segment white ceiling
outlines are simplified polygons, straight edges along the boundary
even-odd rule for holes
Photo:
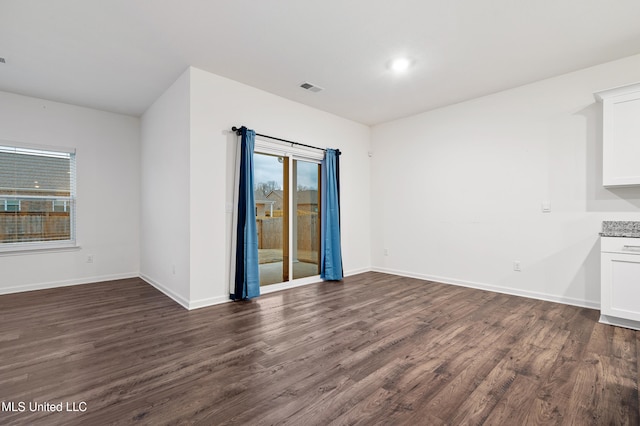
[[[640,53],[640,0],[629,0],[279,0],[0,0],[0,57],[6,58],[6,64],[0,64],[0,90],[138,116],[190,65],[365,124],[375,124],[484,95],[627,56]],[[403,75],[395,75],[387,69],[388,60],[399,55],[409,55],[416,65]],[[306,80],[326,89],[314,94],[297,87]]]

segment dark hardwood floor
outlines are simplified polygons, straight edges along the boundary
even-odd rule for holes
[[[254,301],[230,303],[188,312],[139,279],[134,279],[0,296],[0,424],[40,425],[169,424],[241,425],[245,424],[338,425],[346,424],[431,425],[451,424],[522,425],[635,425],[640,424],[638,386],[639,332],[597,323],[599,311],[377,273],[367,273],[345,279],[343,283],[320,283],[260,297]],[[30,405],[46,402],[57,409],[62,401],[64,412],[32,411]]]

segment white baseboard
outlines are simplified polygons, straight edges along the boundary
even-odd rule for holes
[[[77,279],[57,281],[0,288],[0,294],[7,294],[86,284],[122,279],[140,278],[188,310],[197,309],[224,303],[230,302],[228,295],[219,296],[200,300],[190,301],[149,277],[136,271],[128,273],[86,277]],[[436,282],[446,284],[455,285],[489,291],[576,306],[594,309],[600,309],[600,302],[589,301],[554,295],[475,282],[403,271],[388,268],[372,267],[370,268],[361,268],[345,272],[345,277],[372,271]]]
[[[140,274],[140,278],[179,304],[187,310],[191,310],[215,305],[225,303],[231,301],[228,296],[222,296],[192,301],[188,300],[155,280],[143,274]]]
[[[372,269],[371,267],[367,267],[365,268],[361,268],[348,271],[345,271],[344,274],[345,277],[351,276],[372,271]]]
[[[86,277],[76,279],[47,282],[8,287],[0,288],[0,294],[7,294],[39,290],[86,284],[122,279],[137,278],[140,274],[137,272],[129,272],[131,273],[116,274],[96,276]]]
[[[599,302],[576,299],[568,297],[511,288],[482,283],[428,275],[396,270],[387,268],[373,267],[371,271],[385,273],[413,278],[441,283],[461,286],[471,288],[518,296],[575,306],[600,310],[600,304]]]
[[[180,295],[169,289],[150,277],[140,273],[139,277],[146,282],[182,306],[186,309],[189,309],[189,301]]]
[[[225,303],[232,302],[228,295],[226,296],[221,296],[193,301],[189,301],[189,310],[202,308],[211,306]]]

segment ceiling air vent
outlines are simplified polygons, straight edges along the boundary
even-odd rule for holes
[[[308,82],[305,82],[301,84],[300,87],[306,90],[316,93],[321,91],[324,90],[324,89],[318,86]]]

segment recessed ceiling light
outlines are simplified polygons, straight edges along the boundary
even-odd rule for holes
[[[396,72],[402,72],[407,70],[411,65],[411,61],[407,58],[398,58],[391,61],[390,66],[391,69]]]

